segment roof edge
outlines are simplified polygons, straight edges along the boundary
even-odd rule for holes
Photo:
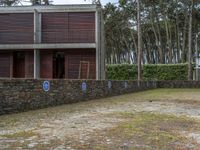
[[[76,4],[74,5],[43,5],[27,6],[14,6],[10,7],[4,6],[0,7],[0,13],[19,13],[30,12],[34,12],[34,10],[37,10],[39,12],[78,12],[91,11],[95,11],[100,8],[102,8],[98,5],[94,4]]]

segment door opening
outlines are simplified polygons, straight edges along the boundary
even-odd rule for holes
[[[13,77],[16,78],[25,78],[25,52],[21,52],[17,51],[13,53]]]
[[[53,78],[55,78],[60,79],[65,78],[65,57],[64,52],[56,52],[55,54],[54,52],[53,59]]]

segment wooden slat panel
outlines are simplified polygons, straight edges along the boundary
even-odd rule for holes
[[[8,77],[9,79],[10,75],[10,53],[8,52],[1,52],[0,55],[0,77]]]
[[[34,76],[34,52],[32,51],[26,51],[25,54],[25,77],[28,78],[33,78]]]
[[[69,13],[69,28],[72,29],[80,29],[85,30],[83,29],[87,30],[91,29],[91,30],[95,29],[95,13],[85,12],[84,13],[80,12],[71,12],[73,13]]]
[[[34,35],[34,28],[33,21],[34,21],[33,17],[33,13],[20,14],[16,14],[14,13],[12,14],[0,14],[0,44],[31,44],[33,43]]]
[[[81,50],[68,50],[65,54],[67,58],[67,59],[64,60],[68,62],[65,62],[66,76],[69,79],[78,79],[79,75],[80,60],[81,61],[89,61],[90,65],[89,79],[96,79],[96,59],[95,50],[91,50],[83,49]],[[81,76],[82,78],[86,78],[87,74],[87,66],[83,65]]]
[[[95,13],[93,12],[82,12],[78,13],[72,12],[70,13],[43,13],[42,16],[42,42],[45,43],[94,43],[95,41]]]
[[[68,13],[43,13],[42,16],[42,42],[45,43],[65,43],[69,40],[67,38],[68,36]]]
[[[53,78],[53,53],[50,51],[43,51],[45,52],[41,52],[40,55],[40,77],[43,78]]]
[[[95,31],[93,30],[80,30],[72,29],[70,30],[69,31],[69,37],[68,42],[71,43],[95,43]]]
[[[94,43],[95,41],[95,13],[91,12],[83,12],[85,13],[77,12],[78,13],[72,12],[74,13],[69,13],[69,42],[72,43]]]
[[[81,55],[79,54],[69,54],[68,57],[68,78],[71,79],[78,79],[79,73],[79,67],[81,59]]]

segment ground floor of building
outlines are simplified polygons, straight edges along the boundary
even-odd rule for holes
[[[44,49],[40,50],[0,50],[0,78],[48,78],[53,79],[51,78],[58,79],[96,79],[97,70],[96,69],[96,54],[95,49],[59,49],[51,50]]]

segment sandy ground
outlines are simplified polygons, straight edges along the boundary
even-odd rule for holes
[[[125,113],[137,114],[142,112],[172,115],[177,117],[185,117],[198,122],[200,121],[200,89],[160,89],[156,90],[152,90],[144,92],[141,92],[114,97],[96,100],[74,104],[55,107],[22,113],[9,115],[0,116],[0,149],[16,150],[25,149],[50,149],[61,150],[70,149],[68,150],[77,149],[107,149],[109,148],[101,147],[97,147],[100,142],[99,139],[104,141],[104,146],[107,145],[115,145],[117,143],[112,143],[109,138],[106,137],[108,131],[119,126],[121,124],[127,122],[130,118],[121,116],[120,118],[118,114]],[[183,137],[188,139],[188,143],[182,146],[182,149],[198,149],[200,142],[200,130],[191,130],[189,125],[185,130],[181,131]],[[141,149],[151,149],[151,145],[144,144]],[[132,149],[128,146],[122,147],[118,149]],[[96,146],[91,145],[91,140],[95,140]],[[82,147],[77,146],[77,144],[82,145]],[[105,133],[103,134],[96,134],[98,133]],[[113,148],[110,146],[109,150]],[[84,145],[88,145],[85,148]]]

